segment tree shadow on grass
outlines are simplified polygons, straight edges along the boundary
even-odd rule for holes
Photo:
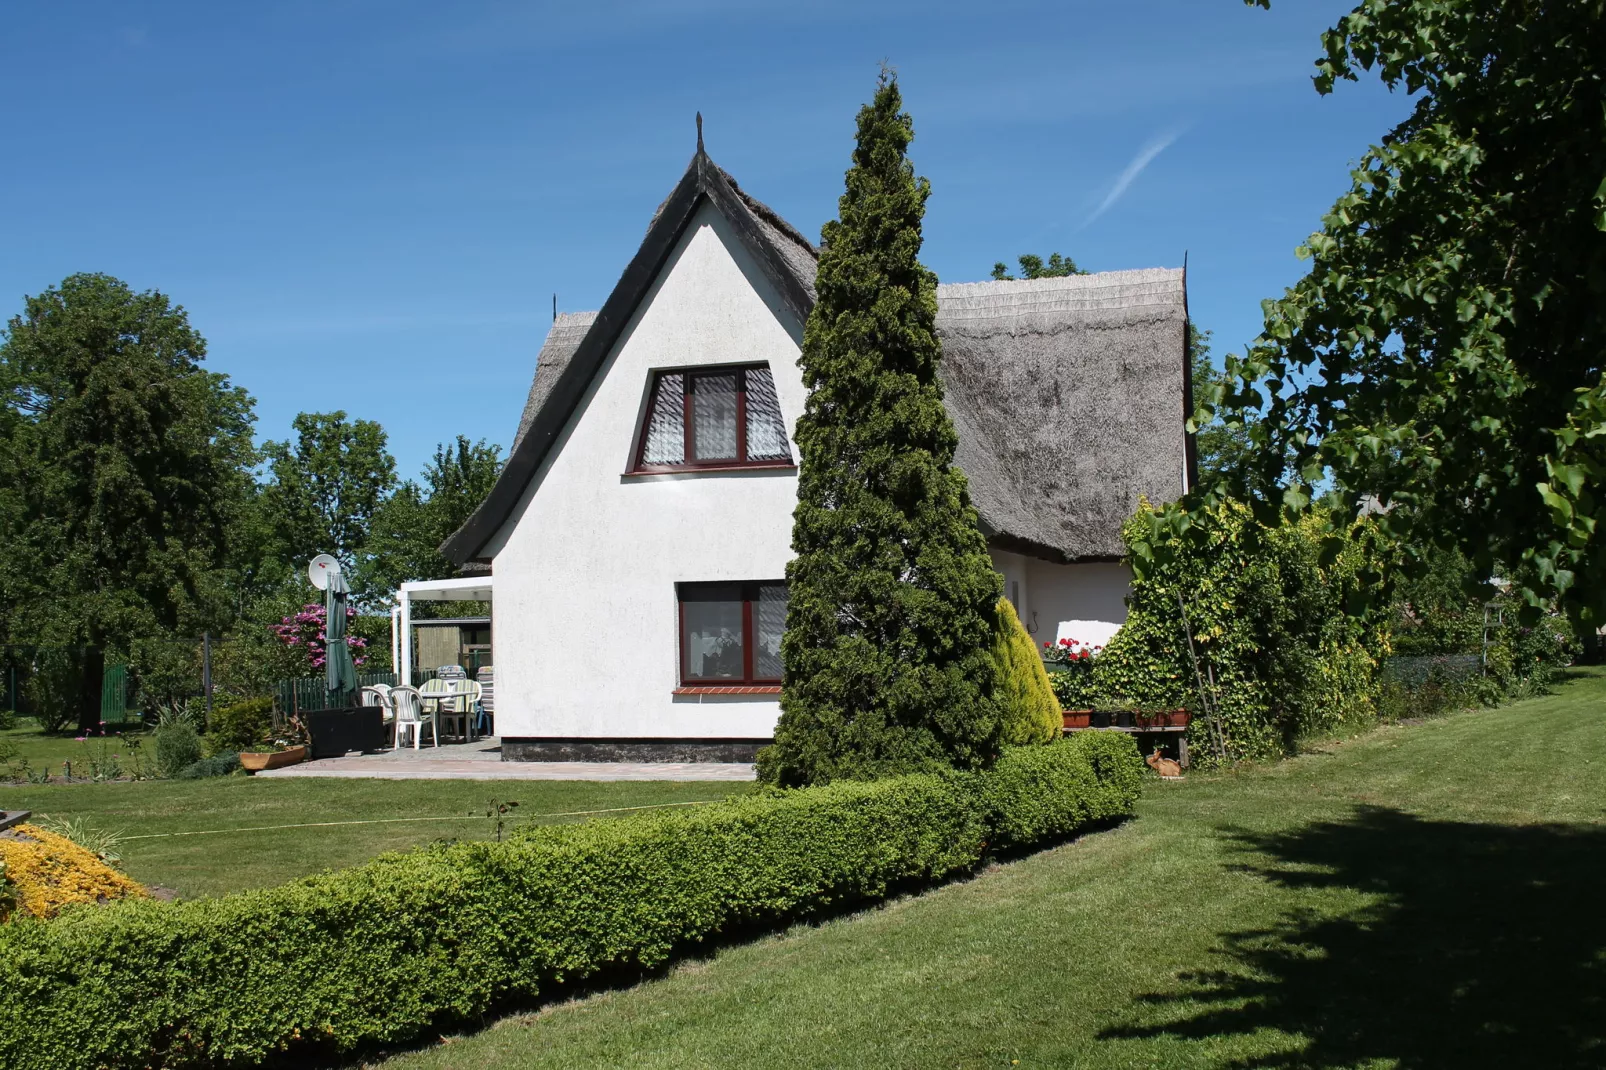
[[[1281,835],[1234,834],[1235,841],[1253,856],[1242,869],[1294,891],[1354,890],[1376,898],[1373,904],[1342,916],[1310,906],[1288,914],[1273,928],[1225,934],[1225,969],[1182,976],[1182,990],[1143,997],[1149,1014],[1177,1015],[1164,1025],[1136,1024],[1105,1031],[1105,1039],[1149,1037],[1222,1038],[1275,1030],[1302,1038],[1292,1050],[1237,1062],[1242,1067],[1347,1067],[1375,1060],[1408,1068],[1525,1067],[1606,1067],[1606,827],[1549,825],[1524,827],[1428,820],[1387,808],[1362,808],[1350,820],[1315,824]]]

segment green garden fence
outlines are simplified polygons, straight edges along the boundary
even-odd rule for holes
[[[134,721],[139,719],[139,712],[129,710],[129,672],[127,664],[114,664],[106,667],[103,673],[100,712],[100,721],[106,724],[121,724],[128,721],[132,711]]]
[[[324,676],[288,679],[280,680],[276,687],[276,708],[283,714],[289,715],[305,711],[317,711],[331,708]],[[393,672],[358,673],[356,679],[358,692],[364,687],[375,685],[396,686],[397,674]],[[413,673],[413,685],[417,686],[436,676],[435,669],[415,669]]]

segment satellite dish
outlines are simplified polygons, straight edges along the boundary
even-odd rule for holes
[[[330,575],[340,574],[341,569],[338,560],[329,554],[319,554],[310,561],[307,569],[309,581],[318,591],[327,590]]]

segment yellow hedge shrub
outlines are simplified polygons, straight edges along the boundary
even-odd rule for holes
[[[1060,737],[1063,725],[1061,708],[1035,643],[1020,621],[1011,603],[1002,598],[997,605],[997,622],[993,653],[999,669],[998,699],[1003,713],[1003,742],[1012,745],[1045,743]]]
[[[7,831],[18,835],[0,834],[0,864],[10,884],[16,910],[42,919],[51,917],[71,903],[93,903],[132,896],[143,897],[147,894],[144,888],[71,840],[29,824],[20,824]]]

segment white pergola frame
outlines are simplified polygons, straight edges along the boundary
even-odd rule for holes
[[[493,577],[485,576],[404,582],[397,593],[397,604],[391,612],[392,664],[399,667],[397,675],[399,683],[410,684],[412,679],[413,633],[411,606],[413,601],[493,601]]]

